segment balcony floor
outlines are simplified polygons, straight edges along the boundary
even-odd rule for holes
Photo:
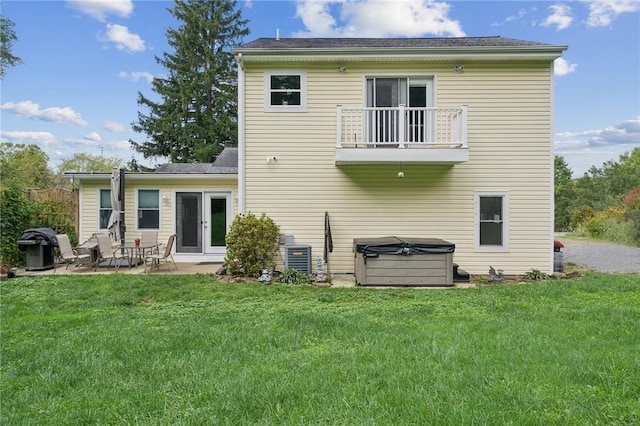
[[[430,146],[419,146],[397,147],[393,146],[385,147],[336,147],[335,165],[341,165],[372,164],[390,164],[397,163],[420,164],[459,164],[469,161],[469,156],[468,147],[445,145],[434,145]]]

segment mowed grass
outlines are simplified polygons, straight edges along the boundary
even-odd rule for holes
[[[1,283],[1,346],[0,423],[10,425],[151,424],[155,425],[242,424],[280,425],[317,424],[367,425],[442,424],[640,424],[640,275],[588,275],[581,279],[517,285],[495,285],[469,289],[434,290],[345,288],[221,283],[206,275],[184,276],[107,276],[20,278]]]

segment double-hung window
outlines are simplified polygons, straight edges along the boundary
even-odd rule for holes
[[[306,73],[298,71],[275,71],[265,73],[265,83],[266,87],[265,100],[265,108],[271,110],[304,110],[306,107]]]
[[[139,189],[137,193],[138,197],[137,202],[137,225],[138,229],[151,229],[158,230],[160,227],[159,190],[155,189]]]
[[[475,192],[475,244],[476,250],[483,251],[504,251],[508,250],[508,203],[509,201],[507,192]]]
[[[110,217],[112,212],[111,193],[111,189],[99,189],[99,224],[98,229],[102,230],[107,229]]]

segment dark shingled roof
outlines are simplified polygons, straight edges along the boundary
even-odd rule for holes
[[[238,149],[227,147],[221,152],[213,163],[177,163],[165,164],[158,166],[153,173],[160,174],[238,174]]]
[[[553,45],[542,43],[494,36],[491,37],[430,38],[279,38],[261,38],[242,45],[236,50],[241,51],[247,49],[285,50],[290,49],[317,49],[321,50],[330,49],[363,49],[367,48],[380,49],[435,49],[442,48],[446,49],[455,48],[507,48],[530,47],[553,47]]]

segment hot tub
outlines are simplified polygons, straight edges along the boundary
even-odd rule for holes
[[[453,286],[453,254],[455,250],[455,244],[441,239],[427,238],[379,237],[381,238],[362,238],[354,239],[355,266],[356,281],[359,285],[368,286]]]

